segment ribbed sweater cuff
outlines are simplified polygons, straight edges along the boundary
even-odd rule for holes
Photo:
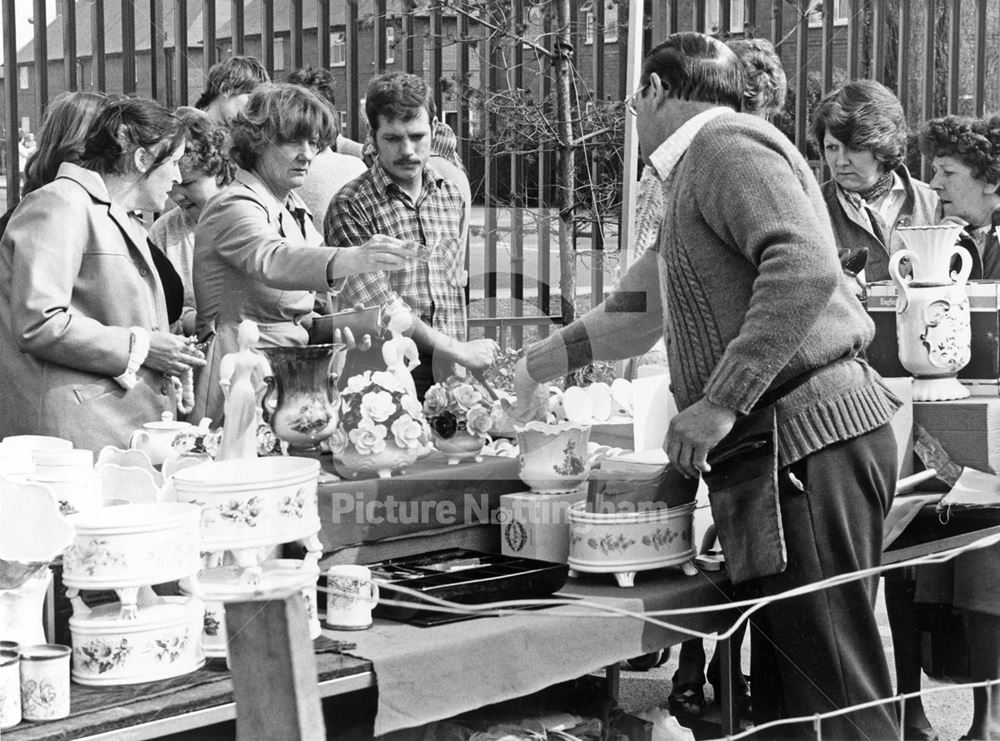
[[[577,321],[560,331],[528,347],[526,351],[527,372],[536,383],[544,383],[590,363],[593,359],[593,353],[587,329],[581,321]]]
[[[705,386],[704,396],[711,402],[743,414],[748,413],[754,404],[765,392],[774,378],[764,379],[754,374],[750,368],[723,358],[722,362],[715,368]]]

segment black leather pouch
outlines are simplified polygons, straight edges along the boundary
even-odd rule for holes
[[[738,419],[730,432],[710,453],[708,460],[712,470],[703,476],[709,489],[709,500],[719,539],[726,557],[726,568],[732,583],[736,584],[780,573],[787,567],[786,551],[779,505],[775,404],[768,404]]]

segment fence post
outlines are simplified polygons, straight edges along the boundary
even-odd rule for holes
[[[227,603],[225,610],[229,657],[237,712],[237,741],[325,741],[326,735],[317,683],[317,671],[312,641],[309,636],[306,608],[300,593],[294,592],[285,596],[242,602]]]

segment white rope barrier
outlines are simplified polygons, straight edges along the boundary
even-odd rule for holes
[[[556,617],[637,619],[667,630],[705,640],[719,640],[731,637],[750,616],[767,605],[908,567],[944,563],[963,553],[1000,544],[1000,533],[980,538],[965,545],[891,564],[838,575],[767,597],[727,602],[723,605],[712,605],[637,612],[613,605],[571,598],[520,599],[474,604],[462,604],[439,598],[403,586],[379,582],[380,591],[393,591],[411,599],[380,599],[380,603],[389,606],[472,616],[500,616],[515,615],[540,619]],[[989,687],[1000,683],[1000,679],[995,679],[926,689],[921,691],[874,700],[821,714],[776,720],[724,737],[728,741],[738,741],[765,730],[793,724],[811,723],[816,731],[818,741],[822,741],[822,721],[890,703],[900,703],[901,711],[905,700],[941,692]],[[708,633],[676,624],[659,618],[722,612],[741,610],[730,627],[724,631]],[[554,606],[578,608],[548,614],[543,610],[524,608],[541,608]],[[340,594],[341,590],[319,587],[319,591],[329,594]],[[903,741],[902,722],[899,739]]]

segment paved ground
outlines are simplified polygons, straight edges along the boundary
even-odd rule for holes
[[[948,685],[925,678],[923,688],[942,688],[946,690],[925,696],[925,706],[929,718],[939,734],[941,741],[956,741],[966,732],[972,716],[971,690],[951,690]],[[658,668],[644,672],[622,670],[620,703],[628,712],[634,712],[647,708],[665,704],[670,688],[670,679],[676,669],[676,659],[677,653],[676,648],[667,662]],[[877,615],[890,665],[892,661],[892,645],[884,605],[880,594]],[[713,701],[706,710],[705,721],[718,724],[718,707]],[[743,661],[744,671],[750,673],[749,641],[745,641],[743,649]],[[699,738],[712,738],[716,736],[707,725],[697,728]],[[705,684],[706,697],[711,698],[712,686]],[[713,648],[706,647],[706,653],[711,657]]]

